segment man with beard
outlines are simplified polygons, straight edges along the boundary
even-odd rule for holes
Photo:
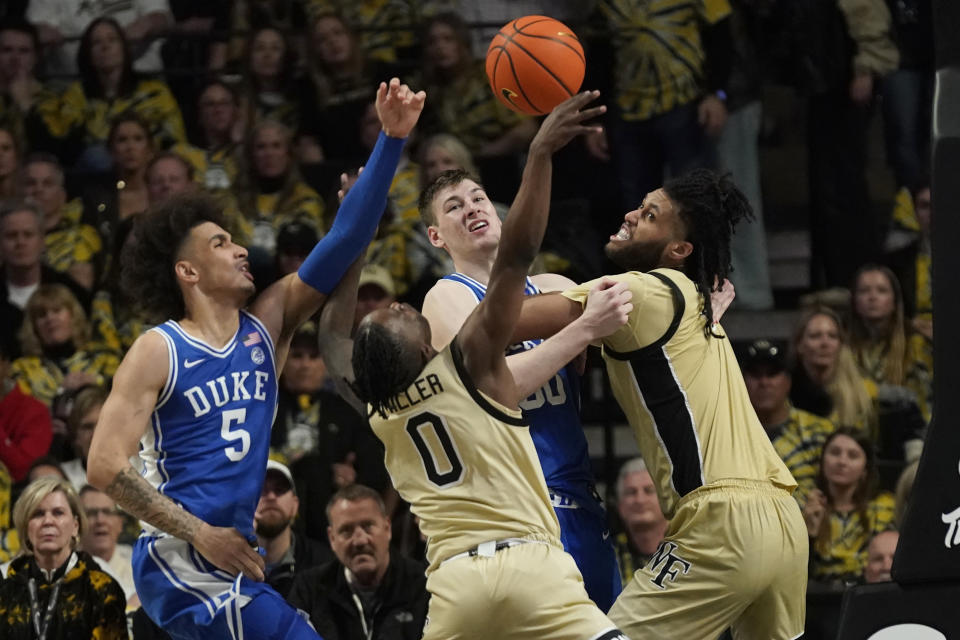
[[[753,216],[748,201],[728,177],[700,169],[674,179],[647,195],[637,209],[626,214],[622,226],[605,247],[608,258],[629,271],[612,278],[631,290],[633,306],[627,323],[602,340],[612,390],[633,428],[640,452],[655,482],[660,503],[670,523],[664,541],[646,566],[635,574],[609,612],[610,618],[627,636],[711,638],[732,626],[734,637],[785,640],[800,637],[804,628],[808,541],[802,516],[791,494],[797,484],[773,448],[752,407],[734,352],[720,325],[714,322],[710,288],[730,272],[730,240],[737,221]],[[590,281],[566,292],[527,299],[514,339],[550,336],[580,315],[595,283]]]
[[[289,592],[296,572],[332,560],[332,553],[322,543],[294,533],[291,526],[298,513],[299,503],[291,473],[286,466],[274,460],[268,460],[264,482],[254,519],[255,529],[259,546],[264,550],[265,572],[265,581],[286,599]]]
[[[309,613],[311,622],[325,640],[399,640],[405,638],[419,638],[425,625],[428,597],[423,564],[390,552],[391,527],[383,501],[378,493],[369,487],[355,484],[338,491],[331,499],[327,506],[329,540],[337,559],[323,566],[298,573],[288,598],[289,603]]]

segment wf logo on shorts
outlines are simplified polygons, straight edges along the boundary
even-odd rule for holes
[[[665,589],[664,581],[669,578],[671,582],[675,581],[680,573],[687,574],[692,566],[692,564],[674,553],[678,546],[674,542],[662,541],[656,552],[649,562],[650,571],[657,572],[657,576],[650,581],[660,588]]]
[[[949,549],[955,547],[960,546],[960,506],[951,512],[941,514],[943,523],[948,525],[947,531],[944,542],[945,546]],[[960,472],[960,462],[958,462],[958,472]]]

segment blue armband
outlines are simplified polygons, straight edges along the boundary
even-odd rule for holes
[[[401,154],[406,139],[392,138],[381,132],[374,148],[356,183],[347,193],[337,213],[331,229],[310,252],[298,271],[301,280],[322,293],[329,294],[337,285],[350,266],[359,256],[373,237],[385,209],[387,197]]]

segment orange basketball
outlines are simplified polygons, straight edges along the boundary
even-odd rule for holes
[[[492,90],[499,100],[513,110],[530,115],[542,115],[550,112],[556,105],[575,94],[580,89],[585,73],[585,60],[582,46],[576,35],[564,24],[550,17],[531,15],[516,19],[504,26],[490,43],[486,58],[486,71]]]

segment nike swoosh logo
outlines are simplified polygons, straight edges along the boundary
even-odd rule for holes
[[[193,361],[189,360],[184,360],[184,368],[191,368],[205,361],[207,358],[201,358]]]

